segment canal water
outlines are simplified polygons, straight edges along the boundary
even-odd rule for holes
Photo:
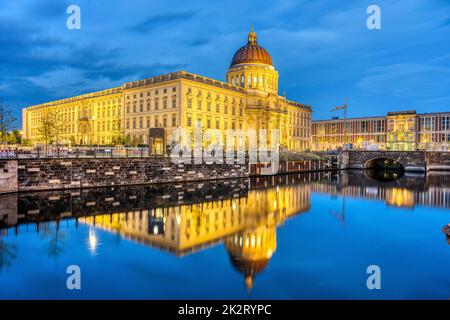
[[[253,179],[226,180],[214,182],[173,184],[162,186],[143,186],[13,194],[0,196],[0,299],[220,299],[450,299],[450,239],[442,230],[450,221],[450,175],[442,173],[393,175],[358,171],[286,175]],[[80,268],[80,290],[68,290],[66,268],[74,265]],[[369,289],[367,284],[373,284],[376,275],[381,289]]]

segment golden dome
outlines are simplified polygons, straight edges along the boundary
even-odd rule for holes
[[[264,64],[268,65],[273,66],[271,57],[267,50],[261,46],[257,44],[257,37],[252,26],[252,28],[248,35],[248,43],[244,46],[237,50],[232,59],[230,67],[232,67],[239,64],[252,63]]]
[[[235,270],[244,275],[245,281],[246,286],[249,291],[253,288],[254,277],[258,274],[262,272],[266,267],[268,265],[269,259],[250,260],[242,258],[243,257],[236,256],[230,253],[229,256],[231,263]]]

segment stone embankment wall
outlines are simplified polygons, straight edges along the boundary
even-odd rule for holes
[[[349,151],[344,151],[338,155],[339,161],[339,169],[368,169],[368,165],[372,159],[387,158],[397,161],[403,165],[406,171],[417,172],[422,172],[436,170],[450,170],[450,152],[418,151],[374,151],[353,150]]]
[[[5,160],[0,161],[0,194],[21,191],[47,190],[129,185],[152,184],[188,181],[197,181],[236,178],[245,178],[250,176],[269,175],[285,173],[319,171],[331,169],[328,161],[297,161],[281,162],[277,170],[272,172],[268,170],[262,171],[266,164],[221,164],[210,165],[206,164],[183,164],[174,163],[171,158],[155,157],[151,158],[88,158],[80,159],[76,158],[64,159],[53,158]]]
[[[13,160],[0,160],[0,194],[3,193],[18,192],[18,166],[17,161]]]
[[[60,189],[92,187],[149,184],[188,181],[196,181],[243,177],[248,177],[248,167],[243,164],[224,164],[218,165],[196,164],[180,164],[172,162],[170,158],[156,157],[154,158],[79,159],[50,159],[18,160],[18,183],[20,191]]]
[[[450,170],[450,152],[426,152],[425,159],[427,166],[427,171],[434,170]]]

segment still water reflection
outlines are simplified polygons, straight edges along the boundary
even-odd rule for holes
[[[404,174],[397,179],[380,179],[380,173],[360,172],[330,172],[199,183],[60,191],[0,196],[0,298],[294,298],[373,298],[450,299],[450,247],[441,227],[450,223],[450,174],[419,175]],[[79,265],[82,271],[82,290],[72,292],[66,288],[66,266]],[[366,268],[373,264],[380,265],[382,272],[382,290],[368,291]]]

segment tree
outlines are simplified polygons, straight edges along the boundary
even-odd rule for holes
[[[11,266],[13,261],[16,259],[17,255],[17,246],[14,244],[12,244],[5,242],[2,236],[0,236],[0,273],[5,268]]]
[[[12,110],[10,110],[8,106],[4,106],[2,102],[0,100],[0,142],[7,142],[5,141],[8,137],[8,133],[12,128],[12,124],[17,120],[13,115]]]
[[[63,124],[62,118],[58,110],[49,110],[43,114],[38,125],[37,130],[42,138],[44,143],[47,145],[50,143],[59,141],[63,128],[64,122]]]
[[[122,145],[126,144],[127,140],[127,139],[124,133],[122,120],[122,116],[119,107],[116,118],[113,122],[112,129],[113,127],[112,138],[112,143]]]

